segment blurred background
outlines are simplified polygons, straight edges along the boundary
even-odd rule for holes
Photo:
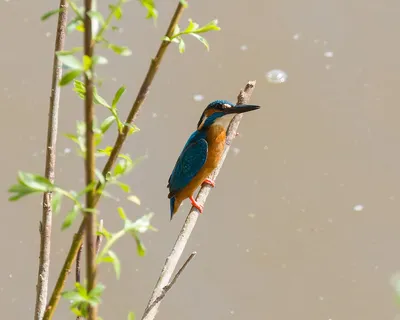
[[[125,178],[141,201],[141,206],[120,200],[132,220],[148,212],[155,212],[153,224],[160,231],[144,234],[147,257],[138,257],[133,239],[126,237],[114,248],[122,261],[122,275],[118,282],[110,266],[101,267],[100,279],[107,287],[99,314],[105,319],[125,319],[129,310],[141,315],[167,256],[185,219],[189,206],[187,201],[170,223],[167,181],[178,155],[206,105],[217,98],[235,101],[238,93],[248,80],[258,80],[251,102],[263,106],[259,111],[245,115],[227,160],[189,242],[183,258],[195,250],[198,254],[160,306],[159,319],[305,319],[309,320],[400,319],[389,278],[400,268],[399,247],[400,112],[397,92],[400,86],[400,46],[398,40],[400,2],[391,0],[373,0],[222,1],[191,1],[181,22],[184,27],[190,17],[202,25],[217,17],[223,31],[206,34],[211,47],[210,53],[193,37],[186,38],[186,52],[181,56],[176,46],[170,46],[136,124],[142,130],[128,139],[123,151],[145,159]],[[5,319],[33,318],[38,261],[41,196],[32,196],[15,203],[8,203],[6,189],[16,181],[17,170],[44,173],[44,154],[56,18],[41,24],[39,16],[58,5],[57,1],[2,0],[0,4],[2,51],[0,63],[0,99],[3,120],[0,129],[3,148],[0,211],[1,224],[0,309]],[[99,75],[105,80],[100,92],[108,101],[123,83],[128,88],[120,103],[121,113],[126,116],[178,1],[155,1],[159,12],[157,26],[145,19],[146,11],[135,0],[125,4],[122,32],[111,36],[114,42],[130,47],[133,53],[129,58],[106,53],[111,63],[99,69]],[[58,184],[73,189],[82,188],[84,175],[82,159],[75,155],[75,146],[61,134],[75,132],[76,119],[83,119],[83,104],[69,86],[62,91],[56,180]],[[52,289],[79,221],[63,234],[58,230],[70,205],[66,200],[61,214],[54,218],[50,288]],[[105,225],[111,232],[122,228],[114,200],[103,199],[100,206]],[[282,84],[270,83],[265,74],[274,69],[284,70],[288,79]],[[73,319],[64,300],[55,315],[55,319]],[[76,33],[67,39],[66,49],[81,43],[81,34]],[[115,139],[111,134],[106,142],[111,145]],[[107,114],[99,107],[99,115]]]

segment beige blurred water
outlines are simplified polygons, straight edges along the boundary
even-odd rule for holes
[[[256,113],[246,114],[240,128],[241,136],[237,139],[199,220],[184,256],[195,250],[199,253],[163,302],[159,319],[301,319],[308,320],[395,319],[399,311],[388,279],[400,268],[399,241],[400,116],[398,93],[400,85],[399,2],[391,0],[261,1],[192,1],[182,22],[191,17],[202,24],[217,17],[223,31],[206,35],[212,48],[209,53],[193,38],[187,39],[187,52],[182,56],[174,46],[170,48],[137,122],[142,131],[129,139],[124,150],[135,157],[148,156],[126,179],[142,202],[141,207],[125,202],[121,202],[132,219],[150,211],[155,213],[153,223],[160,231],[143,236],[148,252],[146,258],[138,258],[133,239],[123,239],[115,248],[122,262],[122,276],[118,282],[109,266],[101,269],[100,278],[107,287],[100,313],[104,319],[125,319],[130,309],[141,315],[163,263],[173,244],[189,207],[187,202],[171,223],[169,217],[166,183],[178,155],[207,103],[216,99],[234,100],[240,88],[249,80],[258,80],[252,102],[263,107]],[[7,202],[6,190],[15,180],[17,169],[43,173],[44,153],[55,19],[41,24],[39,15],[56,6],[55,1],[27,1],[9,0],[0,2],[2,52],[1,56],[0,99],[2,110],[2,186],[0,247],[3,259],[0,268],[0,310],[4,319],[28,319],[33,317],[39,241],[40,197],[30,197],[13,204]],[[108,100],[122,83],[129,89],[121,101],[122,114],[126,114],[176,5],[176,1],[157,1],[160,17],[156,28],[143,18],[145,11],[134,1],[127,4],[122,33],[112,37],[115,42],[130,46],[133,56],[121,58],[108,54],[113,64],[98,71],[106,82],[101,92]],[[57,165],[57,183],[75,189],[82,186],[83,162],[68,149],[75,147],[60,134],[74,131],[76,119],[83,117],[82,103],[68,87],[62,94],[61,118]],[[65,202],[63,212],[54,219],[51,283],[52,288],[78,222],[67,232],[58,232],[68,206]],[[101,213],[109,230],[118,230],[121,225],[112,200],[101,202]],[[288,73],[288,82],[278,85],[268,83],[264,74],[276,67]],[[72,319],[64,300],[55,319]],[[76,35],[68,40],[68,48],[81,40]],[[204,101],[195,102],[194,95],[204,95]],[[356,205],[362,205],[363,211],[354,211]],[[324,52],[333,52],[333,57],[325,57]]]

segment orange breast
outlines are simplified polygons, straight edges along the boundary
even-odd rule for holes
[[[218,165],[223,153],[225,146],[226,137],[226,133],[225,129],[221,126],[216,125],[210,127],[207,133],[208,150],[208,154],[206,162],[202,168],[198,173],[186,187],[175,195],[176,201],[180,203],[182,200],[192,196],[194,192],[203,182],[211,173]]]

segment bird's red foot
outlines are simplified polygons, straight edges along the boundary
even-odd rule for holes
[[[189,196],[189,198],[191,202],[192,206],[199,210],[200,213],[204,212],[203,211],[203,206],[197,203],[193,197],[192,195],[190,198]]]
[[[238,133],[237,131],[235,134],[236,137],[240,135],[239,131]]]
[[[214,181],[210,179],[205,179],[203,183],[202,184],[202,185],[207,184],[211,186],[211,187],[215,187],[215,181]]]

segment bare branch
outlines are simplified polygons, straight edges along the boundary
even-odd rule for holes
[[[192,207],[180,232],[173,248],[170,254],[167,258],[156,285],[153,291],[146,310],[150,309],[142,315],[142,320],[153,320],[157,313],[160,302],[157,302],[157,298],[162,294],[164,288],[169,282],[195,225],[198,218],[199,212],[196,208]],[[219,173],[230,148],[230,142],[234,139],[241,119],[243,115],[238,113],[233,119],[227,131],[227,143],[221,160],[218,166],[211,175],[210,179],[215,181],[215,180]],[[256,82],[254,81],[249,81],[243,90],[240,91],[237,100],[237,104],[245,104],[249,103],[250,98],[254,89]],[[202,205],[205,203],[211,188],[207,183],[206,185],[202,186],[197,196],[196,202]]]
[[[40,250],[36,298],[35,313],[34,319],[38,320],[42,319],[46,307],[48,291],[48,286],[50,262],[51,232],[52,228],[52,194],[48,192],[43,195],[43,207],[40,233]],[[58,113],[60,97],[60,90],[58,83],[62,76],[62,64],[59,60],[56,54],[54,54],[53,63],[52,79],[49,110],[48,117],[48,126],[46,152],[45,177],[53,184],[55,177],[56,153],[56,148],[58,125]],[[63,50],[65,41],[66,33],[67,14],[68,4],[66,0],[61,0],[59,6],[60,10],[58,18],[55,46],[55,52]]]
[[[81,283],[81,257],[83,246],[80,246],[79,250],[77,254],[76,262],[75,275],[75,282],[80,283]]]
[[[81,246],[86,226],[85,220],[83,220],[78,231],[75,235],[66,259],[58,277],[55,287],[45,313],[43,320],[47,320],[51,318],[60,299],[62,291],[65,285],[67,275],[68,275],[75,260],[80,247]],[[162,42],[155,57],[151,61],[147,74],[144,80],[125,123],[131,124],[136,116],[141,107],[150,88],[154,78],[158,70],[166,50],[170,43],[169,41],[162,41]],[[130,125],[125,125],[122,133],[119,134],[113,148],[113,150],[102,172],[104,176],[111,170],[124,143],[129,132]],[[166,34],[167,37],[171,38],[184,9],[183,5],[180,0],[177,8],[172,18]],[[93,208],[97,205],[100,195],[94,197]],[[95,189],[99,191],[99,184]]]
[[[197,253],[198,252],[193,252],[188,258],[183,265],[179,270],[170,283],[163,288],[160,295],[147,307],[144,313],[143,317],[144,317],[153,309],[156,304],[160,303],[167,293],[170,290],[177,280],[188,264]]]

